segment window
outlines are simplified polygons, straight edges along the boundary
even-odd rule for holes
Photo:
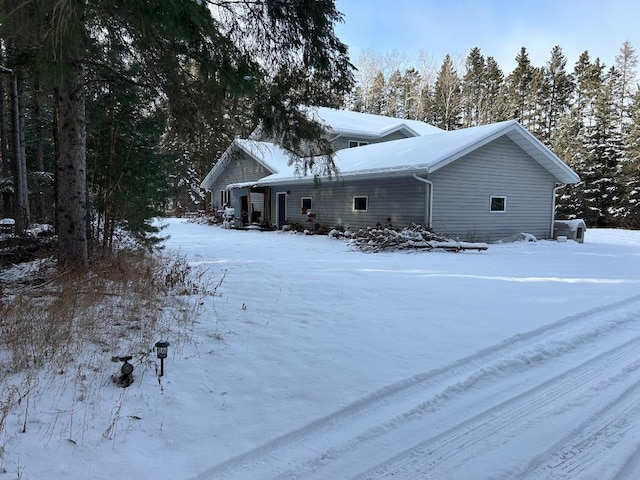
[[[506,210],[506,197],[502,196],[491,196],[490,199],[490,211],[493,212],[505,212]]]
[[[353,210],[356,211],[367,211],[368,207],[368,197],[366,196],[354,196],[353,199]]]
[[[301,210],[302,214],[305,214],[312,209],[312,198],[310,197],[302,197],[301,202]]]
[[[361,146],[368,145],[368,142],[362,141],[350,140],[349,143],[349,148],[359,147]]]
[[[221,192],[220,201],[221,199],[220,206],[229,205],[230,201],[230,191],[223,190]]]

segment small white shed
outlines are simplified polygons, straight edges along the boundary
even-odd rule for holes
[[[585,222],[581,219],[576,219],[572,220],[554,220],[554,227],[553,238],[555,239],[564,238],[575,241],[579,243],[584,243],[584,239],[586,228]]]

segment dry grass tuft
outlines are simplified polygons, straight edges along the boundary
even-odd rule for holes
[[[2,273],[0,304],[0,383],[3,387],[0,397],[0,434],[3,430],[7,412],[19,405],[28,404],[29,394],[54,382],[53,378],[67,371],[87,372],[95,376],[108,356],[132,355],[138,364],[148,361],[147,357],[156,342],[171,335],[173,348],[180,342],[175,337],[187,338],[191,320],[195,318],[202,296],[212,293],[204,283],[204,272],[194,272],[184,258],[166,258],[125,251],[93,264],[89,271],[80,274],[76,271],[58,271],[51,260],[42,260],[12,276]]]

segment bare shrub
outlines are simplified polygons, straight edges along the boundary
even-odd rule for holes
[[[13,276],[4,272],[0,278],[3,288],[0,300],[0,378],[4,393],[0,399],[0,432],[8,412],[22,402],[27,402],[33,385],[60,390],[83,387],[87,375],[100,375],[105,359],[124,354],[133,356],[138,365],[149,365],[149,355],[156,341],[171,335],[174,348],[189,337],[190,323],[195,317],[203,296],[211,293],[204,283],[204,274],[192,268],[183,257],[167,258],[122,250],[110,258],[98,260],[85,272],[57,270],[53,261],[42,261],[25,275],[25,266],[15,267],[24,269]],[[76,396],[78,402],[93,393],[83,391]]]

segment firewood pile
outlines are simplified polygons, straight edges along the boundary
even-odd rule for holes
[[[352,232],[350,231],[341,232],[337,230],[332,230],[329,235],[335,238],[344,238],[352,245],[364,252],[375,252],[399,250],[442,250],[456,252],[467,250],[485,250],[489,247],[484,243],[478,243],[462,242],[439,235],[432,232],[420,225],[413,224],[409,227],[401,229],[385,228],[367,228]]]

